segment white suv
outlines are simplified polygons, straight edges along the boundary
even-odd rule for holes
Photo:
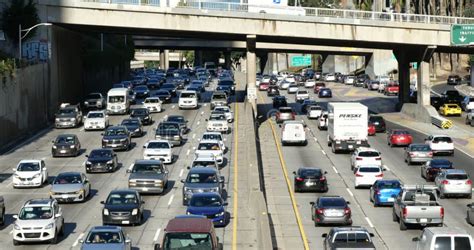
[[[233,122],[234,118],[233,112],[231,111],[230,107],[226,106],[218,106],[214,108],[213,112],[223,112],[225,115],[228,122],[231,123]]]
[[[172,145],[169,141],[165,140],[150,140],[142,147],[144,148],[143,157],[144,159],[149,160],[154,159],[163,161],[163,163],[168,164],[173,162],[173,158]]]
[[[355,178],[355,188],[358,188],[362,186],[372,186],[375,182],[375,181],[383,179],[383,173],[384,169],[380,166],[374,165],[362,165],[358,167],[358,168],[354,170]]]
[[[162,112],[162,101],[158,98],[160,97],[149,97],[145,99],[143,103],[143,106],[148,109],[150,113],[155,112]]]
[[[33,199],[26,202],[21,209],[18,215],[13,216],[16,220],[14,223],[12,232],[14,245],[18,245],[22,242],[43,241],[49,241],[53,244],[58,243],[58,236],[62,236],[64,233],[64,219],[62,215],[62,210],[55,199]]]
[[[214,156],[219,166],[222,166],[224,157],[223,158],[224,152],[225,151],[221,148],[221,144],[216,140],[201,140],[195,152],[196,157],[201,157],[207,155],[207,156],[211,155]]]
[[[218,132],[204,132],[202,136],[201,141],[208,140],[217,140],[221,145],[221,147],[224,152],[226,151],[226,147],[224,142],[226,141],[225,137],[224,139],[222,133]]]
[[[454,145],[452,140],[450,136],[444,135],[430,135],[429,137],[425,139],[425,143],[429,145],[434,155],[437,154],[442,153],[446,153],[450,155],[454,155]]]
[[[198,96],[196,91],[187,90],[185,91],[181,91],[179,98],[178,105],[179,109],[187,109],[189,108],[194,109],[198,108]]]
[[[102,130],[108,127],[109,125],[109,118],[105,111],[101,110],[102,111],[90,111],[85,118],[84,125],[84,130],[92,130],[97,129]]]
[[[224,112],[219,112],[213,111],[211,114],[209,119],[206,119],[207,123],[206,131],[210,132],[219,132],[230,133],[230,127],[229,127],[227,119]]]
[[[366,147],[360,147],[356,149],[355,149],[351,156],[351,170],[353,170],[358,167],[362,165],[373,165],[382,166],[382,162],[381,153],[375,149]]]
[[[298,102],[302,102],[307,99],[309,99],[309,94],[307,90],[299,90],[296,92],[295,99]]]
[[[18,163],[17,167],[13,169],[14,173],[13,174],[13,188],[24,187],[39,187],[48,180],[48,173],[47,169],[43,160],[22,160]]]

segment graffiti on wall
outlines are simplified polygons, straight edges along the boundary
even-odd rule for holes
[[[43,62],[48,60],[49,59],[50,43],[46,40],[36,40],[34,41],[29,41],[22,44],[22,58],[29,61],[41,61]]]

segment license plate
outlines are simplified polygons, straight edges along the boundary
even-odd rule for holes
[[[130,224],[130,222],[128,221],[122,221],[122,224]]]
[[[62,197],[61,195],[62,199],[67,199],[69,197],[66,195],[62,195]]]
[[[315,184],[314,182],[306,182],[305,185],[307,186],[311,186]]]
[[[420,219],[420,223],[427,223],[428,221],[428,219],[424,218],[426,219]]]
[[[349,149],[353,148],[353,145],[348,145],[348,148],[351,148]]]
[[[118,146],[116,145],[111,145],[111,147],[115,148],[116,147]]]
[[[389,202],[393,202],[394,200],[394,198],[390,197],[392,198],[388,198],[387,201]]]
[[[148,188],[144,188],[141,190],[145,191],[148,191]]]
[[[66,153],[66,150],[60,150],[60,153]]]

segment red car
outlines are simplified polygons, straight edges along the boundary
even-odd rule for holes
[[[386,85],[384,91],[384,95],[398,95],[399,91],[399,85],[396,83],[390,83]]]
[[[368,125],[368,135],[371,136],[375,135],[376,133],[376,128],[374,124],[370,123]]]
[[[259,85],[259,90],[261,91],[265,91],[269,88],[270,84],[269,82],[261,82]]]
[[[323,88],[327,87],[326,86],[324,82],[316,82],[314,86],[314,93],[317,94],[318,94],[320,89]]]
[[[398,129],[394,129],[389,133],[388,134],[388,139],[387,137],[388,143],[388,145],[392,147],[395,146],[406,146],[412,143],[413,141],[412,135],[406,130]]]

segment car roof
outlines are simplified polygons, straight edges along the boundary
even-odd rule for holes
[[[57,176],[72,175],[81,175],[81,172],[69,171],[67,172],[62,172],[57,175]]]
[[[469,235],[466,230],[463,229],[458,227],[426,227],[424,230],[432,232],[434,234],[446,234],[453,235],[462,234]]]
[[[358,150],[358,152],[364,151],[379,152],[377,149],[368,147],[360,147],[356,149]]]
[[[189,174],[194,173],[217,173],[217,170],[213,168],[203,167],[195,167],[190,169]]]
[[[465,170],[461,169],[447,169],[442,171],[446,172],[446,174],[467,174]]]
[[[379,165],[367,164],[363,164],[365,165],[358,165],[358,166],[357,170],[361,168],[379,168],[379,169],[383,168]]]
[[[345,198],[341,196],[335,195],[324,195],[317,198],[320,199],[344,199],[345,201]]]
[[[213,192],[204,192],[202,193],[196,193],[191,196],[194,197],[202,197],[217,196],[221,198],[222,199],[221,195],[219,193]]]
[[[365,228],[360,226],[352,226],[350,227],[334,227],[330,230],[336,231],[334,232],[351,231],[362,231],[367,232],[369,231]]]
[[[130,189],[114,189],[116,190],[112,190],[109,194],[110,196],[110,194],[121,193],[138,194],[138,191]]]
[[[91,110],[93,111],[89,111],[88,114],[93,113],[105,113],[105,110]]]
[[[159,160],[151,160],[153,159],[148,160],[140,159],[136,159],[134,164],[159,164],[162,162]]]
[[[115,126],[111,126],[107,128],[107,130],[112,129],[126,129],[126,127],[125,126],[117,125]],[[129,117],[128,119],[130,119]]]
[[[24,206],[32,207],[37,206],[51,206],[53,201],[55,201],[52,199],[45,198],[43,199],[31,199],[25,202]]]
[[[194,217],[190,218],[175,218],[170,220],[167,225],[165,229],[166,232],[189,232],[202,233],[206,233],[211,231],[213,227],[212,221],[206,218],[199,218]]]
[[[22,160],[18,163],[36,163],[42,161],[42,160],[37,159],[39,160],[31,159],[24,159],[26,160]]]
[[[57,138],[68,137],[74,137],[77,135],[73,134],[61,134],[57,136]]]
[[[219,141],[217,140],[201,140],[200,143],[219,143]]]
[[[112,232],[110,231],[117,232],[121,232],[122,230],[122,228],[118,226],[95,226],[90,229],[90,232],[99,232],[97,231],[104,232]]]

